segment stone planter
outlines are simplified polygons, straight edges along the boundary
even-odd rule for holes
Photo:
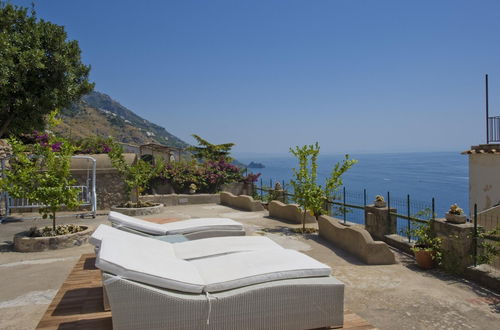
[[[379,208],[383,208],[386,207],[386,202],[384,201],[374,201],[374,203],[375,207]]]
[[[159,204],[154,206],[149,207],[135,208],[113,207],[109,210],[117,212],[130,216],[141,216],[152,215],[161,213],[161,212],[163,208],[163,204]]]
[[[460,224],[466,223],[467,218],[466,215],[462,214],[463,215],[459,215],[447,213],[445,215],[446,220],[451,223]]]
[[[89,226],[80,226],[85,228],[84,230],[77,233],[70,234],[50,237],[27,237],[25,232],[14,235],[14,250],[21,252],[36,252],[66,248],[77,246],[79,246],[87,242],[94,230],[94,228]]]
[[[434,268],[436,266],[432,257],[433,251],[419,250],[418,251],[414,251],[414,253],[416,260],[417,264],[421,269],[425,269],[425,270]]]

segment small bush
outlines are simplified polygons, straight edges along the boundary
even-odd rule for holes
[[[75,142],[77,149],[75,153],[80,154],[108,154],[116,148],[121,148],[121,146],[111,138],[105,138],[97,136],[91,136],[93,137],[88,137]]]
[[[28,232],[28,237],[50,237],[70,234],[80,232],[86,229],[85,228],[77,225],[71,224],[65,225],[57,225],[54,231],[52,227],[46,227],[40,228],[34,227],[30,228]]]

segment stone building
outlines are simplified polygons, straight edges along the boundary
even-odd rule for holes
[[[469,155],[469,208],[472,212],[474,208],[474,204],[477,204],[478,212],[484,211],[500,204],[500,144],[484,144],[476,146],[472,146],[471,149],[461,153]]]

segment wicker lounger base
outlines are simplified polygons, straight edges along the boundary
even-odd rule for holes
[[[333,326],[343,326],[343,316],[344,284],[332,277],[293,279],[265,283],[207,295],[176,292],[154,287],[104,274],[104,278],[112,309],[113,328],[117,330],[124,329],[287,329],[309,329]]]

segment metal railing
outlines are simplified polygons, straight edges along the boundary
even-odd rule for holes
[[[409,243],[415,241],[415,237],[411,236],[412,229],[419,225],[435,219],[436,215],[435,210],[436,203],[433,197],[430,202],[413,200],[409,194],[404,198],[391,196],[389,191],[385,196],[388,209],[389,209],[387,222],[390,227],[391,217],[396,218],[396,234],[407,238]],[[364,210],[367,205],[367,190],[364,188],[362,192],[356,191],[348,191],[344,186],[337,194],[334,200],[327,201],[327,207],[329,214],[344,224],[351,223],[364,224]],[[490,216],[478,215],[477,210],[476,204],[470,220],[473,224],[474,228],[472,240],[474,265],[476,266],[481,255],[485,253],[485,243],[491,247],[500,242],[500,235],[497,233],[492,234],[491,229],[500,228],[500,216]],[[268,195],[274,192],[272,179],[268,182],[270,187],[266,187],[261,179],[260,186],[254,185],[257,195],[264,201]],[[294,195],[286,190],[287,186],[284,182],[280,182],[284,190],[282,202],[286,202],[293,200]],[[500,255],[493,263],[493,267],[500,268]],[[391,210],[400,210],[395,212]]]
[[[435,200],[433,197],[430,202],[412,200],[409,194],[404,198],[400,198],[392,196],[388,191],[385,197],[389,211],[388,214],[388,225],[390,226],[392,216],[396,221],[396,234],[407,238],[410,243],[414,238],[411,234],[413,228],[419,224],[424,223],[435,218]],[[367,190],[359,191],[350,191],[343,187],[337,193],[332,200],[328,200],[326,209],[329,215],[339,219],[345,224],[350,223],[365,225],[365,217],[364,210],[367,205]],[[262,180],[260,180],[260,187],[255,185],[258,197],[263,201],[269,201],[274,191],[272,178],[269,182],[269,186],[265,186]],[[294,194],[288,192],[286,182],[280,182],[284,190],[282,202],[286,203],[294,198]],[[395,209],[396,212],[390,211]]]
[[[496,116],[492,117],[488,117],[488,137],[487,142],[500,142],[500,116]]]

